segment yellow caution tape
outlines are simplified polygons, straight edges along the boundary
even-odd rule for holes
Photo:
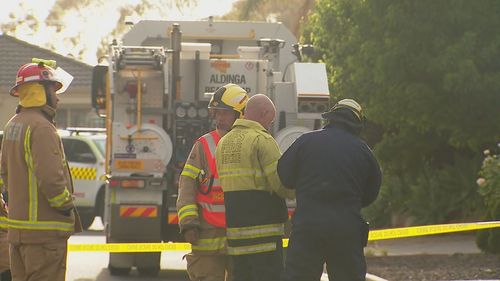
[[[374,230],[370,231],[368,241],[400,238],[422,236],[427,235],[442,234],[446,233],[459,232],[483,229],[493,228],[500,227],[500,221],[492,221],[488,222],[462,223],[445,224],[422,226],[406,227],[389,229],[381,230]]]
[[[73,252],[108,252],[115,253],[119,252],[123,253],[138,252],[150,252],[173,251],[187,251],[191,250],[191,243],[109,243],[105,244],[68,244],[68,251]]]
[[[500,227],[500,221],[491,221],[489,222],[459,223],[451,224],[445,224],[422,226],[407,227],[387,229],[377,230],[370,230],[368,241],[400,238],[439,234],[468,231]],[[179,251],[191,251],[191,244],[187,243],[109,243],[107,244],[68,244],[68,251],[73,252],[103,252],[120,253],[143,252]],[[283,239],[283,247],[288,247],[288,239]]]

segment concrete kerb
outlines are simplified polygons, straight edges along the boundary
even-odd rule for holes
[[[367,273],[366,276],[366,281],[389,281],[387,280],[382,278],[375,275],[374,275]],[[327,273],[323,273],[321,277],[320,281],[329,281]]]
[[[366,276],[366,281],[389,281],[386,279],[384,279],[375,275],[367,273]]]

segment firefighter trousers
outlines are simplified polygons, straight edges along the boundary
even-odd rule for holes
[[[320,280],[326,261],[328,275],[330,281],[365,281],[366,265],[363,250],[364,246],[363,237],[364,234],[359,231],[345,231],[345,229],[338,228],[331,231],[319,231],[315,228],[298,229],[294,228],[292,231],[288,246],[284,272],[282,281],[301,281]]]
[[[233,257],[234,269],[233,273],[234,277],[233,281],[275,281],[279,280],[283,271],[283,255],[282,240],[280,239],[276,242],[277,246],[275,251],[252,254],[237,255]]]
[[[7,271],[10,268],[9,263],[9,245],[7,239],[7,231],[2,231],[0,228],[0,273]]]
[[[219,255],[199,255],[190,253],[185,256],[187,263],[187,270],[189,277],[191,281],[232,281],[232,261],[230,256],[218,254]]]
[[[10,243],[10,256],[12,280],[15,281],[64,281],[66,272],[67,240],[66,239],[55,242],[36,244]]]

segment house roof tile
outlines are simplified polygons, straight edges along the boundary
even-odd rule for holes
[[[92,66],[72,58],[64,56],[49,50],[37,46],[5,34],[0,34],[0,89],[10,89],[14,83],[16,74],[20,66],[31,61],[33,57],[56,60],[58,65],[75,77],[70,87],[71,88],[87,89],[90,94],[90,90],[92,75]]]

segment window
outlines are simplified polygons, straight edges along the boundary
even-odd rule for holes
[[[89,145],[83,141],[75,139],[64,138],[62,139],[67,160],[70,162],[76,162],[89,164],[93,164],[97,162],[97,160]]]
[[[58,128],[77,127],[104,127],[105,123],[104,118],[98,117],[94,109],[82,108],[62,108],[58,108],[56,116],[56,124]]]
[[[105,155],[106,144],[106,140],[104,139],[96,139],[92,141],[96,144],[96,145],[101,153],[101,155]]]

